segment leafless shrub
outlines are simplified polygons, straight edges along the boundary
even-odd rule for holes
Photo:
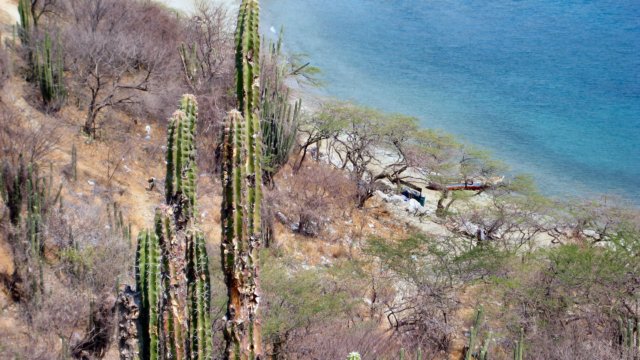
[[[228,110],[234,107],[235,99],[233,88],[235,74],[233,57],[234,51],[232,19],[223,4],[212,4],[207,1],[198,1],[194,15],[185,20],[181,48],[190,53],[190,65],[185,58],[181,58],[181,71],[185,83],[198,98],[199,108],[198,130],[199,134],[198,150],[199,154],[198,160],[200,169],[210,173],[217,172],[219,151],[218,147],[220,142],[224,119]],[[186,69],[191,66],[191,70]]]
[[[389,333],[382,330],[374,322],[365,322],[348,325],[346,322],[342,323],[330,323],[316,324],[307,330],[300,330],[298,336],[292,336],[287,349],[288,358],[295,359],[342,359],[352,352],[358,352],[363,359],[397,358],[401,346],[391,337]]]
[[[70,60],[69,66],[74,78],[73,83],[79,96],[87,96],[84,100],[87,104],[87,114],[83,128],[86,133],[96,136],[98,115],[107,108],[139,103],[138,93],[151,91],[156,85],[155,81],[170,57],[171,51],[166,46],[162,36],[169,36],[169,31],[157,31],[156,24],[162,24],[162,21],[150,21],[148,17],[159,16],[159,12],[141,3],[119,0],[70,0],[74,21],[63,30],[63,40],[66,55]]]
[[[54,149],[60,139],[57,123],[42,123],[29,122],[25,123],[14,111],[7,106],[0,104],[0,153],[1,157],[4,161],[16,166],[20,157],[27,163],[33,162],[35,163],[39,162]]]
[[[56,270],[60,277],[68,282],[86,287],[97,294],[114,291],[119,280],[124,281],[132,270],[130,267],[133,250],[127,239],[123,239],[121,234],[116,233],[109,228],[107,218],[106,209],[80,204],[68,204],[66,210],[68,220],[71,225],[72,237],[72,244],[60,252],[61,260]]]
[[[11,66],[10,59],[8,54],[5,48],[0,44],[0,90],[2,90],[5,82],[10,76]]]
[[[272,204],[275,212],[279,212],[283,215],[276,215],[280,220],[288,223],[294,231],[307,236],[317,236],[321,231],[326,223],[331,220],[332,214],[341,215],[335,213],[348,208],[343,205],[353,202],[355,190],[351,181],[346,177],[345,173],[328,165],[316,163],[302,168],[295,176],[290,169],[285,169],[282,173],[275,190],[270,192],[267,201]]]
[[[115,327],[115,309],[116,297],[111,294],[105,294],[96,305],[92,306],[89,323],[85,335],[80,341],[72,345],[71,354],[74,358],[79,359],[103,358],[105,354],[112,342],[112,337]]]
[[[29,0],[31,4],[30,5],[31,13],[34,24],[36,27],[39,25],[40,21],[43,16],[48,17],[58,14],[63,10],[64,4],[59,0]]]
[[[90,295],[78,288],[70,288],[61,283],[51,276],[47,276],[45,285],[47,296],[44,296],[39,306],[31,309],[32,321],[32,328],[36,334],[45,334],[49,333],[58,337],[70,338],[77,327],[85,322],[88,317],[89,311]]]

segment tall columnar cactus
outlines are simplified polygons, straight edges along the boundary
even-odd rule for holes
[[[226,342],[225,359],[262,359],[260,324],[258,320],[258,248],[261,241],[262,159],[262,143],[259,116],[259,61],[260,39],[258,31],[259,13],[259,5],[257,0],[243,0],[240,8],[236,33],[236,80],[239,111],[233,110],[229,112],[223,142],[222,182],[224,187],[221,213],[222,227],[221,258],[228,294],[228,303],[224,335]]]
[[[192,232],[188,234],[189,240],[188,255],[189,262],[187,268],[187,281],[189,285],[187,297],[188,301],[187,305],[190,318],[189,323],[189,339],[187,339],[190,347],[189,351],[192,359],[211,359],[212,355],[212,350],[210,342],[212,335],[210,312],[210,297],[209,266],[208,257],[206,251],[204,236],[198,232]]]
[[[123,213],[116,201],[111,204],[111,205],[107,204],[107,212],[109,221],[109,225],[111,230],[114,235],[118,237],[127,242],[128,245],[131,245],[131,223],[125,224]]]
[[[267,185],[281,167],[286,164],[296,141],[296,137],[301,115],[301,99],[291,105],[289,90],[285,84],[285,80],[291,76],[292,72],[281,51],[283,36],[281,31],[277,42],[264,45],[261,60],[262,67],[260,75],[261,99],[260,107],[264,157],[264,172]],[[307,67],[308,64],[297,70]]]
[[[160,293],[159,289],[161,272],[160,271],[160,251],[158,238],[155,233],[145,230],[140,233],[138,237],[138,246],[136,258],[136,289],[140,295],[140,313],[139,318],[141,330],[139,334],[140,353],[142,359],[158,359],[159,342],[158,339],[158,310],[160,302]]]
[[[478,352],[474,352],[474,351],[478,337],[479,329],[481,328],[483,320],[484,310],[483,306],[481,304],[476,311],[476,315],[475,317],[473,326],[470,328],[469,343],[467,347],[465,356],[465,360],[487,360],[488,356],[488,349],[489,343],[491,339],[491,331],[485,337],[481,347]]]
[[[168,127],[166,171],[165,186],[166,203],[174,207],[174,210],[179,210],[178,216],[183,224],[189,217],[195,217],[196,195],[196,182],[197,172],[195,156],[196,152],[195,137],[197,121],[197,104],[194,96],[186,95],[181,100],[180,109],[173,114]]]
[[[621,334],[619,343],[622,347],[627,349],[630,351],[636,351],[640,352],[640,318],[632,319],[634,318],[629,318],[625,320],[621,319],[619,320],[620,324],[620,334]]]
[[[300,122],[301,110],[301,100],[297,101],[293,105],[289,103],[289,99],[288,90],[283,93],[275,92],[271,98],[266,97],[262,99],[261,107],[262,119],[261,124],[264,148],[264,171],[268,181],[282,166],[286,164],[293,148],[296,142],[297,129]]]
[[[515,342],[515,345],[513,353],[513,359],[516,360],[523,360],[524,350],[524,329],[521,328],[520,332],[520,336],[519,340]]]
[[[42,97],[45,104],[57,107],[61,106],[67,94],[64,82],[64,66],[62,54],[62,47],[58,39],[55,43],[55,49],[50,36],[47,32],[43,42],[36,47],[34,63],[34,73],[39,85]]]
[[[25,167],[22,155],[20,155],[19,161],[17,166],[10,165],[7,161],[3,162],[0,175],[2,187],[0,191],[2,195],[2,199],[9,210],[9,217],[10,221],[13,226],[18,226],[21,221],[21,214],[23,206],[23,199],[26,188],[26,174]]]
[[[71,156],[71,161],[70,168],[71,176],[73,181],[77,181],[77,149],[75,145],[75,144],[72,145]]]
[[[145,230],[139,235],[136,263],[136,283],[141,305],[139,342],[141,359],[210,359],[212,354],[210,308],[210,281],[204,235],[196,228],[196,195],[195,130],[197,115],[197,105],[194,96],[186,95],[181,99],[180,108],[170,121],[168,134],[166,188],[166,203],[156,210],[154,231]]]
[[[18,5],[18,11],[20,19],[19,30],[19,36],[23,46],[28,46],[30,42],[31,31],[33,23],[31,8],[31,0],[19,0]]]

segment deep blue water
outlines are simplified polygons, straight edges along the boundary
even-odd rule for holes
[[[544,193],[562,196],[590,196],[601,193],[615,193],[640,204],[640,1],[612,0],[451,1],[401,0],[262,0],[263,32],[285,26],[285,44],[289,51],[307,53],[312,63],[323,69],[326,95],[352,100],[387,111],[405,113],[418,117],[424,126],[441,129],[488,150],[508,164],[513,171],[533,174]]]

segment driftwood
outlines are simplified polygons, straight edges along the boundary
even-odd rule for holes
[[[479,191],[488,189],[493,186],[487,183],[483,183],[469,182],[456,184],[446,185],[441,184],[433,182],[429,182],[429,183],[426,187],[427,189],[439,191],[445,191],[443,190],[452,191],[462,190]]]

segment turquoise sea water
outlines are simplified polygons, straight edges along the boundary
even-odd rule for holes
[[[610,0],[579,1],[569,0],[492,1],[358,0],[264,0],[262,4],[263,32],[285,26],[285,45],[290,51],[307,53],[313,63],[323,69],[326,95],[352,100],[390,112],[400,112],[416,116],[425,127],[439,128],[491,151],[495,157],[504,160],[515,172],[533,173],[545,194],[563,196],[591,196],[602,193],[614,193],[640,204],[640,1]]]

